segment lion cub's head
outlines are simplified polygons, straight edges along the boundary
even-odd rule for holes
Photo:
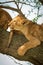
[[[19,30],[23,28],[26,23],[27,25],[27,19],[23,17],[20,15],[19,15],[13,19],[8,25],[9,25],[11,29],[16,30],[14,29]]]

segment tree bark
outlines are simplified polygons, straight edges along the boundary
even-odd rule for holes
[[[22,60],[26,60],[31,62],[35,64],[36,65],[43,65],[43,41],[40,46],[38,46],[35,48],[28,50],[27,52],[23,57],[19,56],[18,57],[17,50],[24,42],[29,41],[23,36],[25,35],[21,34],[14,33],[12,40],[10,44],[9,48],[7,48],[8,38],[9,40],[9,34],[11,34],[6,31],[2,29],[0,29],[0,53],[2,53],[10,55],[17,59]]]

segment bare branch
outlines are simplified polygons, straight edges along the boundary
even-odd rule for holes
[[[22,8],[23,4],[21,4],[20,11]]]
[[[9,9],[15,11],[23,16],[24,16],[24,15],[20,9],[12,8],[14,7],[6,6],[0,5],[0,8],[4,8]]]
[[[0,2],[0,4],[4,4],[13,2],[15,1],[8,1],[4,2]]]
[[[16,1],[14,0],[14,2],[16,5],[19,10],[19,7]]]
[[[4,8],[9,9],[15,11],[19,13],[18,9],[8,6],[6,6],[0,5],[0,8]]]
[[[14,1],[16,0],[12,1],[0,2],[0,4],[4,4],[14,2],[19,10],[19,7],[16,1]]]
[[[38,6],[37,17],[39,14],[39,10],[40,8]]]
[[[31,6],[32,7],[37,7],[30,4],[31,3],[21,2],[11,1],[7,1],[5,2],[0,2],[0,4],[4,4],[13,2],[20,3]],[[18,6],[18,5],[17,4],[17,6]]]

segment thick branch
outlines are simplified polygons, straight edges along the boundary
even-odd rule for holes
[[[8,6],[6,6],[0,5],[0,8],[4,8],[9,9],[15,11],[19,13],[18,9]]]
[[[13,7],[7,6],[6,6],[0,5],[0,8],[4,8],[9,9],[15,11],[23,16],[25,15],[20,11],[22,10],[14,8]]]
[[[8,8],[8,6],[4,6],[0,5],[0,8],[4,8],[12,10],[18,12],[18,13],[23,15],[23,13],[19,10],[15,8],[9,6]]]

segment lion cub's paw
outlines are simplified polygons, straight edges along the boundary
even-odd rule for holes
[[[23,56],[25,54],[26,50],[24,45],[22,46],[20,46],[17,51],[18,55]]]

